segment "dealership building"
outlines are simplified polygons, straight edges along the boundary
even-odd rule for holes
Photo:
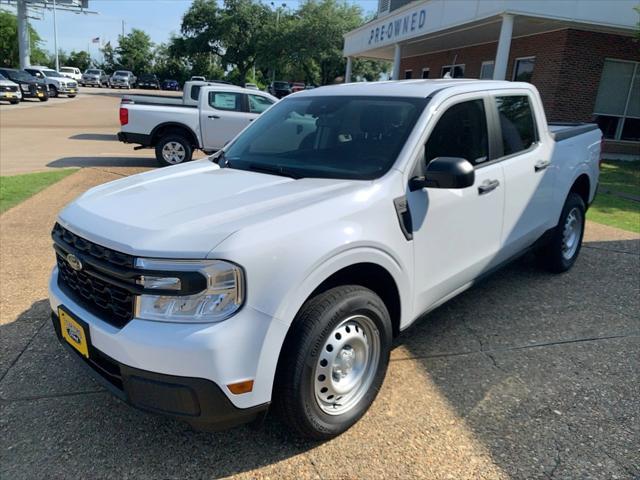
[[[541,94],[549,121],[597,122],[604,133],[607,156],[625,158],[640,157],[640,42],[638,38],[638,0],[631,0],[379,0],[377,17],[373,20],[344,36],[344,54],[347,59],[346,82],[351,80],[353,58],[385,59],[393,62],[392,74],[394,79],[440,78],[447,74],[456,77],[526,81],[535,85]]]

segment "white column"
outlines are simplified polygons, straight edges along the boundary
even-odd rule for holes
[[[513,28],[514,16],[509,14],[503,14],[501,27],[495,60],[493,80],[505,80],[508,64],[509,54]]]
[[[345,77],[344,83],[349,83],[351,82],[352,72],[352,57],[348,56],[347,59]]]
[[[17,5],[17,25],[18,33],[19,55],[19,59],[20,69],[24,69],[30,65],[30,52],[29,37],[26,0],[18,0]]]
[[[402,50],[402,44],[395,44],[394,59],[392,73],[392,80],[400,80],[400,70]]]

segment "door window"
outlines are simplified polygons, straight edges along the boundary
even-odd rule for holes
[[[230,92],[209,92],[209,105],[214,108],[219,110],[236,111],[242,111],[242,94],[238,93]]]
[[[259,95],[255,95],[250,94],[248,95],[249,107],[249,112],[254,113],[260,114],[261,113],[271,106],[274,102],[266,97]]]
[[[488,133],[484,103],[481,98],[452,105],[441,117],[432,132],[426,144],[426,163],[437,157],[454,157],[463,158],[476,165],[489,160],[488,145]]]
[[[503,150],[503,155],[510,155],[527,149],[537,140],[536,135],[536,131],[533,114],[528,96],[525,95],[521,96],[511,96],[497,97],[496,100],[502,136]]]

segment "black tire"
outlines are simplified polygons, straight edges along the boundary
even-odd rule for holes
[[[274,411],[293,432],[303,437],[316,440],[328,440],[346,431],[364,415],[374,400],[383,382],[387,369],[392,341],[392,328],[389,313],[383,301],[371,290],[357,285],[348,285],[333,288],[310,299],[305,303],[296,317],[284,343],[278,365],[273,395]],[[366,316],[375,326],[375,334],[379,340],[377,363],[371,366],[371,376],[364,394],[356,400],[351,408],[340,414],[334,415],[324,412],[316,395],[316,380],[327,381],[325,375],[316,376],[323,361],[319,357],[331,346],[332,338],[340,338],[334,331],[353,315]],[[331,374],[333,382],[333,368]]]
[[[74,98],[77,96],[74,94],[70,95],[68,95],[68,98]]]
[[[45,102],[49,100],[49,97],[47,96],[43,96],[45,97],[39,97],[39,99],[41,102]]]
[[[191,160],[193,152],[193,149],[189,141],[183,136],[179,134],[172,134],[170,133],[159,140],[155,147],[155,153],[157,161],[160,166],[167,166],[179,164],[187,162]],[[184,149],[184,158],[180,161],[171,162],[166,160],[163,155],[164,146],[172,142],[174,142],[181,145],[182,149]]]
[[[558,224],[554,229],[551,238],[548,243],[539,250],[538,255],[544,267],[551,272],[556,273],[562,273],[568,271],[574,264],[580,252],[584,233],[586,208],[583,199],[577,194],[571,191],[566,200]],[[580,229],[579,233],[574,236],[569,235],[569,239],[574,238],[577,243],[574,249],[565,244],[565,228],[570,215],[577,216],[577,224]],[[573,241],[569,243],[573,246]]]
[[[19,100],[12,100],[9,102],[13,105],[15,105],[19,103],[21,101]]]
[[[52,86],[49,87],[50,92],[49,95],[50,98],[57,98],[59,97],[59,93],[56,87],[52,85]]]

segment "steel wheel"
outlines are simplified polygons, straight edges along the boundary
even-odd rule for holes
[[[321,410],[330,415],[340,415],[349,411],[359,402],[369,389],[377,371],[380,354],[380,335],[372,319],[363,315],[354,315],[341,322],[331,333],[327,339],[319,355],[314,371],[314,388],[315,398]]]
[[[574,207],[567,216],[563,227],[562,246],[562,254],[565,259],[568,260],[572,259],[578,248],[582,233],[582,214],[580,210]]]
[[[186,155],[186,151],[183,145],[178,142],[174,141],[170,141],[165,144],[162,149],[162,154],[163,158],[167,163],[172,164],[177,164],[182,163],[185,159]]]

